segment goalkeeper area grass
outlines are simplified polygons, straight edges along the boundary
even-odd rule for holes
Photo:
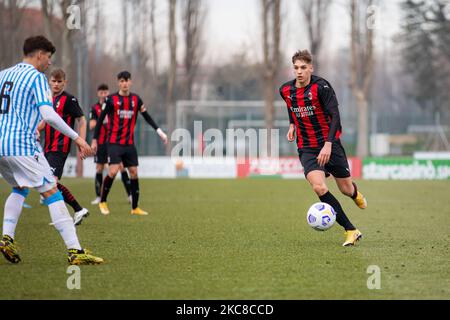
[[[81,244],[106,260],[104,265],[79,267],[81,289],[68,290],[67,283],[69,278],[66,248],[55,228],[49,225],[50,217],[47,208],[39,204],[39,195],[33,190],[27,200],[33,209],[24,209],[16,231],[16,241],[23,262],[13,266],[0,255],[0,299],[277,299],[450,299],[450,183],[446,181],[358,181],[359,188],[367,198],[369,206],[367,210],[359,210],[351,200],[339,193],[333,181],[328,179],[329,188],[340,201],[350,219],[364,235],[356,247],[341,247],[344,240],[343,230],[337,223],[327,232],[315,232],[306,222],[306,210],[318,200],[306,181],[260,179],[236,180],[140,180],[140,208],[150,212],[150,216],[131,216],[121,179],[116,179],[109,197],[110,216],[104,216],[90,202],[95,198],[93,179],[63,179],[62,183],[68,187],[83,206],[89,209],[91,214],[77,229]],[[4,203],[11,189],[4,180],[0,180],[0,200]],[[368,289],[376,285],[377,269],[380,276],[380,289]]]

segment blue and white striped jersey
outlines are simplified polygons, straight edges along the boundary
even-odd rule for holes
[[[46,76],[31,65],[26,63],[20,63],[15,66],[0,72],[0,156],[32,156],[40,150],[36,137],[36,131],[38,123],[41,119],[39,107],[45,105],[52,106],[52,98],[51,93]]]

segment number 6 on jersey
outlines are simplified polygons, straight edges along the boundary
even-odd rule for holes
[[[7,114],[9,111],[11,101],[10,94],[11,91],[13,87],[13,82],[5,82],[1,90],[0,99],[0,114]]]

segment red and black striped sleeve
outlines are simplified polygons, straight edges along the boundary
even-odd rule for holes
[[[289,97],[286,97],[284,93],[286,89],[287,83],[279,88],[279,93],[281,97],[286,103],[287,105],[287,99],[289,99]],[[293,118],[291,110],[287,106],[287,110],[290,124],[295,124],[295,122]],[[290,91],[291,90],[286,91],[289,93]]]
[[[333,89],[329,83],[325,82],[318,85],[318,95],[320,102],[329,118],[330,118],[329,127],[329,132],[326,142],[334,142],[339,139],[341,131],[341,123],[339,110],[338,106],[339,106],[337,98],[335,93]]]
[[[75,97],[71,96],[68,96],[69,100],[68,107],[67,111],[69,115],[76,119],[84,116],[84,114],[80,106],[78,101]]]
[[[101,113],[97,121],[94,133],[94,139],[98,140],[100,134],[101,128],[103,124],[105,118],[108,114],[112,114],[114,111],[114,107],[112,99],[109,97],[108,97],[105,102],[105,106],[104,110]]]

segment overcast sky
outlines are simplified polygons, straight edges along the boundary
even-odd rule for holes
[[[247,49],[251,56],[261,57],[261,17],[260,0],[205,0],[208,8],[208,17],[205,30],[206,52],[205,63],[217,63],[221,61],[226,62],[234,53],[241,52],[243,48]],[[282,12],[284,17],[282,51],[283,59],[289,59],[293,52],[301,48],[306,48],[308,44],[305,36],[306,32],[302,14],[299,8],[298,1],[289,0],[283,2]],[[326,36],[325,40],[327,50],[333,52],[337,49],[348,47],[349,43],[349,23],[348,6],[349,0],[333,0],[331,4],[328,23],[325,30]],[[379,15],[377,34],[377,45],[390,45],[392,36],[399,31],[400,10],[398,5],[401,0],[380,0],[374,2],[378,3]],[[117,49],[121,40],[120,0],[103,0],[105,4],[103,12],[108,24],[107,28],[113,31],[109,33],[109,50]],[[157,5],[157,17],[161,44],[160,53],[164,56],[167,51],[167,0],[158,0]],[[178,19],[178,38],[181,33],[181,21]],[[179,57],[183,48],[179,46]]]

